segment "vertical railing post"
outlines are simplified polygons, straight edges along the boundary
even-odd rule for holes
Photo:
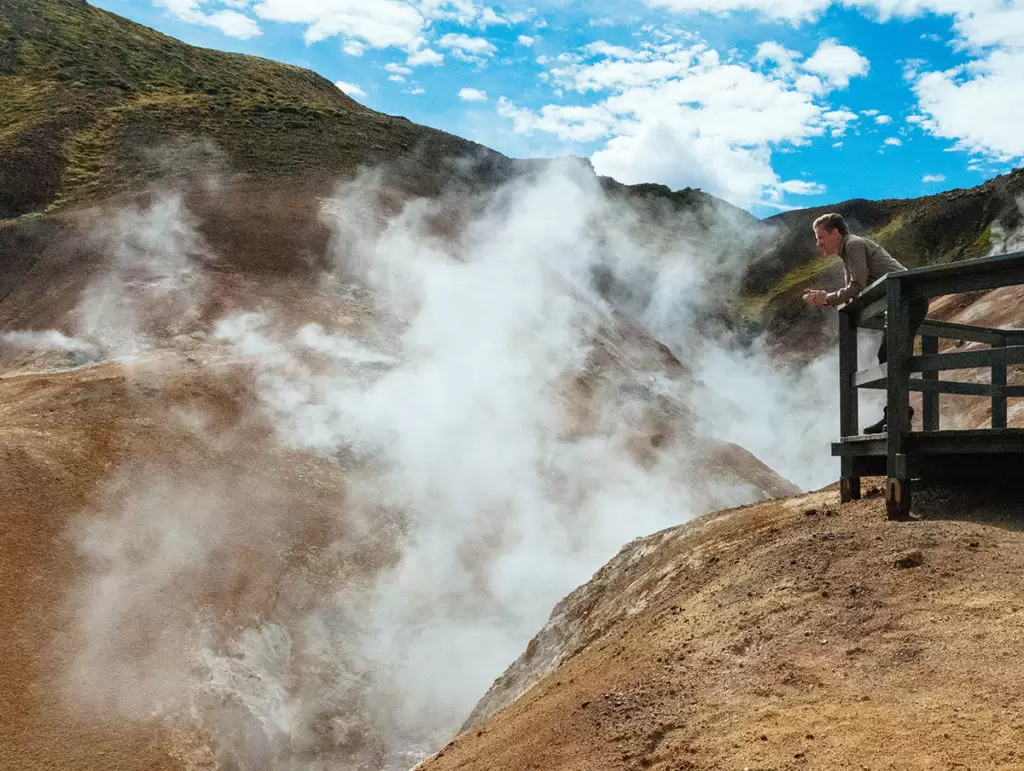
[[[839,378],[840,434],[841,438],[859,435],[859,413],[858,392],[853,379],[858,369],[857,328],[856,320],[849,310],[839,310]],[[861,498],[861,480],[854,470],[855,458],[843,455],[841,462],[840,499],[844,503]]]
[[[991,411],[991,429],[1005,429],[1007,425],[1007,401],[1005,390],[1007,383],[1007,366],[1005,357],[1001,357],[993,363],[991,373],[991,382],[993,389]],[[1005,336],[1001,336],[998,342],[992,348],[1005,348],[1007,341]]]
[[[923,425],[924,431],[938,431],[940,427],[940,392],[924,390],[922,397]],[[933,335],[922,335],[922,355],[933,355],[938,353],[939,348],[938,344],[939,338]],[[939,370],[924,370],[921,377],[925,381],[939,381]]]
[[[905,519],[910,515],[911,493],[907,461],[904,451],[904,438],[909,429],[909,369],[908,362],[911,352],[911,343],[908,314],[901,279],[891,275],[885,281],[887,293],[886,315],[887,365],[887,511],[889,519]]]

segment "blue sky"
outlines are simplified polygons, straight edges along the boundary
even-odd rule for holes
[[[646,181],[701,188],[765,217],[784,208],[822,205],[852,198],[914,197],[951,188],[972,186],[1021,164],[1024,152],[1024,0],[717,0],[611,0],[601,3],[557,0],[93,0],[95,4],[193,44],[263,56],[316,70],[369,107],[464,136],[516,157],[589,155],[598,171],[629,183]]]

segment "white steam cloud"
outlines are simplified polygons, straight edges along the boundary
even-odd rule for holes
[[[22,350],[45,351],[54,351],[68,354],[74,364],[79,365],[97,361],[101,356],[101,350],[97,345],[88,340],[70,337],[56,330],[47,330],[43,331],[12,331],[0,335],[0,342],[9,347]]]
[[[120,358],[142,355],[160,342],[192,328],[198,321],[207,281],[201,269],[210,252],[198,229],[198,222],[185,205],[183,194],[167,193],[158,196],[150,206],[126,208],[96,227],[91,235],[95,246],[109,257],[104,271],[93,279],[84,292],[79,307],[78,327],[82,336],[102,341],[111,354]]]
[[[726,387],[757,381],[747,400],[777,402],[773,410],[750,410],[750,422],[770,426],[781,410],[825,408],[821,374],[779,376],[762,358],[721,357],[699,331],[708,295],[727,291],[739,268],[724,258],[740,234],[728,217],[696,238],[692,220],[672,213],[675,236],[655,237],[649,223],[605,196],[593,175],[575,164],[556,164],[538,176],[470,200],[413,201],[384,217],[378,180],[369,174],[341,187],[321,213],[333,236],[333,265],[319,286],[354,323],[331,325],[254,306],[210,320],[212,338],[250,379],[254,395],[239,426],[215,429],[200,405],[167,413],[167,458],[133,463],[110,481],[98,506],[83,513],[74,534],[90,570],[69,601],[78,633],[78,653],[67,691],[76,701],[135,717],[163,714],[192,724],[199,753],[243,769],[407,769],[454,732],[493,679],[515,659],[558,601],[630,540],[713,509],[744,503],[785,489],[751,458],[723,467],[706,435],[739,437],[762,449],[769,464],[778,454],[756,431],[722,419],[718,399],[741,400]],[[203,316],[208,250],[180,196],[120,214],[105,231],[114,266],[83,298],[83,329],[117,355],[137,355],[155,340],[194,330]],[[682,367],[645,336],[647,328],[673,346]],[[784,457],[792,471],[830,458]],[[613,288],[603,293],[595,277],[611,273]],[[730,385],[707,375],[729,372]]]

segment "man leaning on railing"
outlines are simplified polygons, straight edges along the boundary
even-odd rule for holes
[[[839,256],[845,266],[846,285],[833,293],[818,289],[807,289],[802,296],[809,307],[839,306],[851,300],[875,281],[888,273],[905,270],[904,266],[896,260],[881,246],[872,240],[851,234],[844,218],[839,213],[830,213],[817,218],[813,224],[817,246],[826,257]],[[911,339],[915,336],[928,311],[928,301],[923,299],[909,301],[908,311]],[[888,416],[883,410],[883,417],[876,423],[863,429],[865,434],[879,433],[885,430]],[[887,347],[884,334],[878,353],[879,364],[887,362]]]

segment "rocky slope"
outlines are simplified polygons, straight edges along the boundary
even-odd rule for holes
[[[835,490],[723,512],[636,541],[555,608],[551,620],[478,706],[465,731],[422,769],[630,769],[817,768],[842,769],[1017,768],[1022,764],[1019,736],[1024,716],[1015,694],[1022,685],[1018,657],[1024,617],[1019,599],[1024,575],[1018,499],[936,490],[919,504],[919,522],[890,524],[877,490],[863,501],[837,507]]]

